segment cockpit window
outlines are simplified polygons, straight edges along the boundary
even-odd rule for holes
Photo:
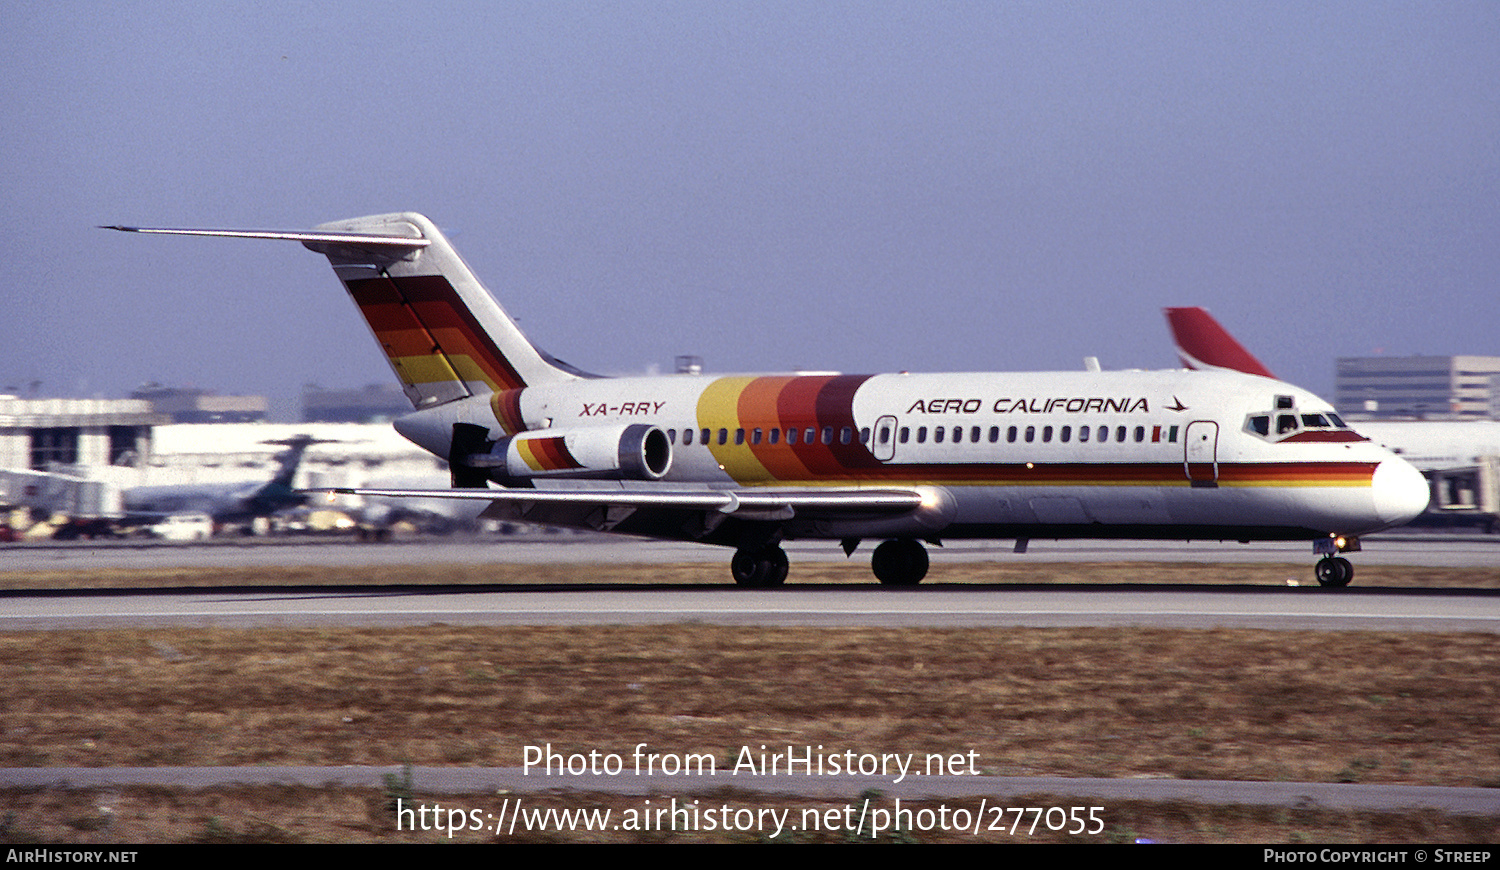
[[[1351,432],[1345,422],[1331,411],[1304,413],[1278,411],[1247,414],[1244,430],[1271,441],[1297,440],[1334,441],[1361,440]],[[1285,397],[1276,396],[1277,405]],[[1332,430],[1341,430],[1336,436]]]

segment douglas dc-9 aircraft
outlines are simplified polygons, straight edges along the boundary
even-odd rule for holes
[[[730,573],[744,587],[779,586],[789,573],[783,540],[836,539],[848,555],[865,539],[877,539],[871,567],[881,583],[908,587],[928,571],[927,544],[955,538],[1014,538],[1020,553],[1030,538],[1312,540],[1321,584],[1345,586],[1353,568],[1337,551],[1357,548],[1357,536],[1407,522],[1425,508],[1429,489],[1414,467],[1345,427],[1322,399],[1286,383],[1238,372],[1160,371],[845,375],[841,374],[687,375],[603,378],[581,372],[534,347],[483,287],[429,218],[406,212],[327,223],[311,231],[254,231],[112,227],[124,231],[289,240],[326,255],[366,320],[416,410],[394,423],[401,435],[450,462],[453,487],[442,495],[491,501],[482,516],[734,547]],[[1277,437],[1270,422],[1288,411],[1325,421],[1290,438]],[[359,489],[353,494],[433,497],[432,491]]]

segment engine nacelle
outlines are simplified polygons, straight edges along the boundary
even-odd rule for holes
[[[490,453],[470,457],[468,464],[474,467],[504,469],[504,475],[511,478],[534,478],[538,477],[655,480],[662,479],[670,469],[672,461],[671,445],[664,431],[653,425],[636,423],[622,426],[592,427],[568,430],[552,429],[523,432],[496,443]]]

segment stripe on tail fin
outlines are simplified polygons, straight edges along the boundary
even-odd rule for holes
[[[423,248],[406,250],[401,257],[372,256],[370,251],[344,245],[307,242],[307,247],[326,255],[360,309],[415,408],[426,407],[481,393],[497,393],[539,384],[575,379],[578,375],[555,364],[530,343],[482,285],[436,226],[422,214],[400,213],[333,222],[314,228],[320,232],[419,238],[429,243]]]
[[[418,213],[394,213],[331,222],[306,231],[147,228],[118,226],[104,228],[132,232],[299,241],[326,256],[363,315],[414,408],[425,408],[474,395],[520,390],[528,386],[593,377],[555,359],[534,347],[471,271],[434,223]]]

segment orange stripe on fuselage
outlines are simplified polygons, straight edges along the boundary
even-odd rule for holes
[[[879,465],[859,439],[852,413],[853,394],[870,376],[772,376],[718,379],[706,387],[697,402],[697,425],[710,429],[743,430],[744,443],[709,444],[709,449],[725,471],[742,484],[797,480],[842,479],[850,469]],[[849,444],[840,441],[844,429],[849,429]],[[830,432],[832,444],[823,443],[824,429]],[[778,431],[778,443],[772,445],[770,432]],[[760,444],[755,443],[755,430],[761,430]],[[795,439],[786,438],[787,430],[795,430]]]
[[[799,417],[796,422],[782,416],[777,402],[782,390],[795,378],[787,376],[757,378],[746,385],[740,394],[737,405],[737,414],[740,424],[749,430],[762,429],[763,435],[761,444],[751,444],[751,451],[774,480],[790,480],[805,479],[813,475],[794,447],[786,443],[784,436],[786,427],[804,425]],[[779,430],[776,444],[770,444],[770,430]]]

